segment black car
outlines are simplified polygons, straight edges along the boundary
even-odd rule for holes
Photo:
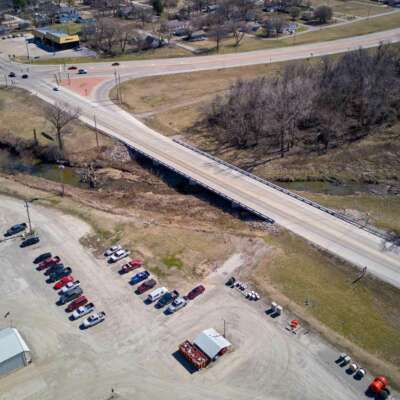
[[[50,275],[51,273],[60,271],[64,269],[64,264],[55,264],[46,269],[45,274],[46,275]]]
[[[15,76],[17,75],[13,72],[11,72],[7,75],[11,78],[17,77]]]
[[[48,283],[52,283],[57,281],[64,277],[69,275],[72,273],[72,269],[70,267],[66,267],[60,271],[51,273],[49,279],[48,278]]]
[[[159,300],[156,304],[155,307],[157,308],[161,308],[171,303],[177,298],[179,297],[179,291],[178,293],[175,289],[174,291],[165,293]]]
[[[36,257],[33,261],[34,264],[38,264],[43,261],[47,259],[48,258],[52,257],[52,254],[49,252],[45,253],[44,253]]]
[[[31,237],[27,239],[24,240],[20,245],[21,249],[22,248],[38,243],[40,240],[40,238],[36,236],[35,237]]]
[[[27,79],[28,78],[28,74],[23,74],[22,77],[22,79]]]
[[[20,232],[24,231],[26,229],[27,225],[26,223],[22,223],[11,226],[4,235],[6,237],[8,237]]]

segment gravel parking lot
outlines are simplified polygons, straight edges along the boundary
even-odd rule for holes
[[[0,242],[0,291],[1,295],[0,314],[11,313],[7,319],[1,319],[1,327],[11,324],[20,330],[32,350],[33,364],[0,380],[0,400],[36,399],[44,400],[109,399],[113,387],[119,399],[231,399],[322,399],[349,400],[362,398],[369,379],[358,382],[333,363],[338,353],[312,334],[293,335],[285,330],[283,320],[274,320],[264,314],[265,305],[248,301],[235,290],[225,287],[223,273],[215,273],[204,282],[206,292],[174,315],[168,316],[143,302],[145,295],[137,297],[127,283],[132,273],[122,277],[116,272],[123,261],[109,267],[104,260],[96,259],[78,240],[91,229],[80,220],[52,209],[33,204],[31,208],[32,220],[41,237],[40,245],[19,249],[19,238]],[[46,285],[43,273],[35,270],[32,260],[46,250],[62,257],[64,264],[72,267],[74,277],[80,280],[84,292],[100,311],[104,310],[107,315],[106,322],[83,332],[78,328],[80,321],[70,322],[62,307],[56,306],[57,295],[50,285]],[[222,332],[224,318],[227,324],[227,337],[235,348],[208,368],[192,374],[173,356],[181,342],[186,339],[192,340],[201,330],[212,327]],[[0,228],[3,232],[12,224],[25,221],[25,210],[22,201],[0,196]]]

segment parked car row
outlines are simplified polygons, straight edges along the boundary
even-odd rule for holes
[[[71,268],[63,265],[60,256],[53,256],[48,252],[36,257],[33,263],[37,264],[36,271],[44,271],[44,275],[48,276],[47,283],[54,283],[53,289],[58,291],[59,298],[57,301],[57,305],[67,305],[65,311],[72,314],[68,317],[72,321],[78,319],[93,312],[95,308],[94,304],[88,301],[87,297],[83,293],[81,286],[81,282],[73,277]],[[105,320],[105,312],[98,312],[91,315],[82,321],[80,328],[82,329],[88,328]]]
[[[4,237],[6,238],[10,238],[15,235],[19,233],[22,233],[18,237],[20,236],[22,238],[22,242],[20,243],[20,247],[23,248],[36,244],[40,242],[40,238],[32,232],[26,232],[27,227],[27,223],[20,223],[12,226],[4,233]]]
[[[194,299],[205,291],[204,285],[199,285],[194,288],[185,296],[181,296],[178,291],[174,290],[170,291],[164,287],[157,288],[150,292],[145,300],[147,304],[155,303],[155,308],[160,309],[166,306],[168,306],[165,311],[166,314],[171,314],[186,306],[189,300],[193,300]],[[150,277],[150,273],[145,269],[131,276],[128,283],[132,286],[139,284],[135,291],[138,296],[154,288],[157,284],[156,280]],[[109,264],[115,258],[121,259],[129,255],[129,252],[120,245],[115,245],[105,250],[104,255],[108,260]],[[120,275],[123,275],[133,271],[139,268],[144,268],[142,259],[132,259],[123,265],[118,271]]]
[[[108,264],[114,263],[127,257],[130,253],[127,249],[123,249],[121,245],[116,245],[111,247],[105,251],[104,255],[107,259]]]

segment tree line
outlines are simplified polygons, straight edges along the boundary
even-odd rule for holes
[[[317,60],[291,63],[284,67],[280,74],[270,77],[265,76],[250,80],[237,80],[224,95],[218,96],[213,100],[206,111],[206,121],[220,143],[239,149],[253,148],[261,154],[279,153],[282,158],[293,149],[307,149],[323,151],[357,140],[369,134],[374,127],[399,120],[400,114],[400,51],[389,45],[382,45],[374,50],[360,50],[348,53],[337,58],[327,57]]]

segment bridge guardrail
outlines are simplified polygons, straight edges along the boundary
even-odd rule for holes
[[[234,165],[222,160],[179,139],[173,139],[173,141],[212,160],[229,168],[236,171],[269,187],[279,191],[293,198],[327,213],[352,225],[357,227],[385,240],[392,240],[391,236],[371,227],[361,224],[342,214],[327,207],[323,206],[318,203],[308,199],[289,190],[279,186],[265,179],[259,177]],[[255,212],[257,214],[261,214],[256,212]]]

